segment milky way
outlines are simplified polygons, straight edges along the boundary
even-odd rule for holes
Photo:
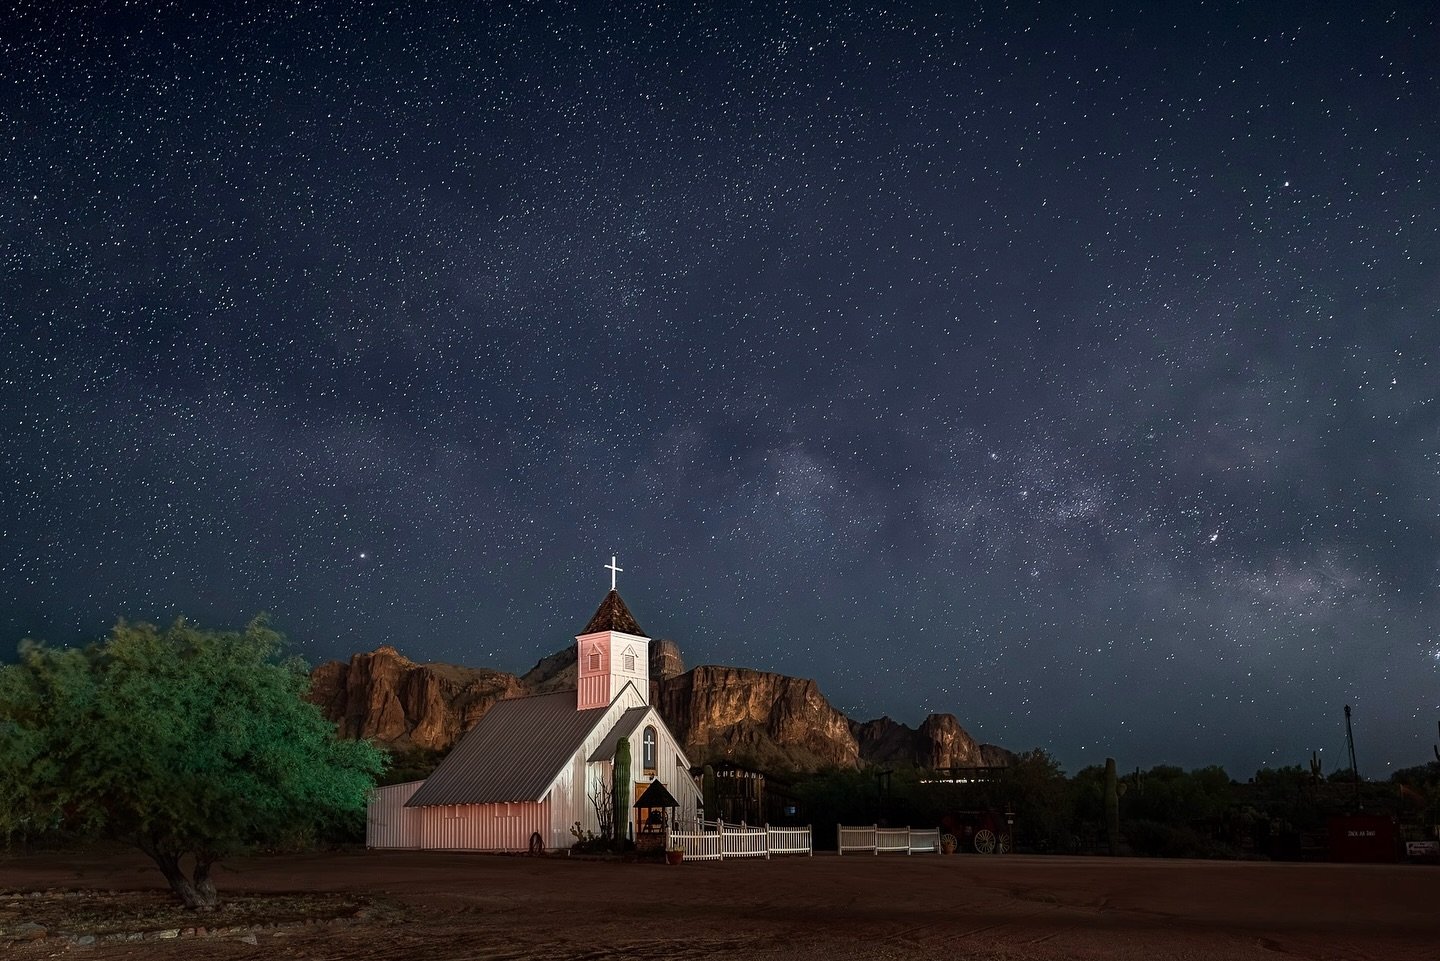
[[[1123,765],[1224,763],[1233,775],[1344,752],[1342,705],[1353,704],[1361,772],[1371,776],[1428,759],[1440,714],[1440,413],[1439,26],[1433,5],[1296,5],[710,4],[57,4],[45,0],[0,20],[4,438],[0,483],[0,651],[27,635],[70,644],[98,636],[116,617],[236,625],[263,609],[312,662],[392,642],[411,657],[519,670],[568,643],[608,588],[608,558],[620,556],[620,590],[649,633],[677,640],[688,663],[728,663],[807,676],[855,718],[951,711],[982,740],[1052,750],[1070,770],[1114,754]]]

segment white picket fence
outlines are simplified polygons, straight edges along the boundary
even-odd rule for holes
[[[767,844],[771,854],[802,854],[813,857],[812,829],[808,826],[802,828],[790,827],[767,827],[768,837]]]
[[[940,829],[882,828],[877,825],[859,826],[837,825],[838,853],[842,855],[848,852],[895,853],[938,853],[940,846]]]
[[[767,859],[776,854],[804,854],[813,857],[813,839],[811,827],[782,827],[735,825],[717,821],[693,822],[683,830],[670,830],[667,840],[667,848],[683,850],[685,860],[718,860],[743,857],[763,857]]]

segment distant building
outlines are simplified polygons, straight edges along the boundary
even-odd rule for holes
[[[763,772],[726,761],[708,765],[714,779],[712,809],[706,808],[703,813],[706,819],[736,823],[785,825],[801,823],[800,803],[784,784],[778,783]],[[705,767],[691,768],[692,778],[703,792]]]
[[[577,690],[501,700],[468,732],[427,779],[377,789],[368,808],[367,843],[368,847],[491,851],[558,850],[573,844],[572,826],[598,834],[602,829],[593,799],[611,788],[617,743],[624,737],[631,743],[631,784],[626,794],[633,802],[655,782],[662,783],[678,804],[680,819],[695,818],[701,793],[689,775],[691,764],[649,700],[649,641],[616,590],[613,586],[577,639]],[[627,806],[620,816],[627,818],[633,835],[647,812]]]

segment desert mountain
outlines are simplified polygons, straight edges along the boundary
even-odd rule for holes
[[[695,763],[729,760],[772,771],[810,771],[832,766],[916,764],[927,767],[954,767],[1008,763],[1009,751],[976,743],[951,714],[932,714],[915,730],[886,718],[862,723],[853,722],[829,704],[814,681],[737,667],[703,666],[686,672],[678,647],[670,640],[651,642],[651,699]],[[500,698],[575,688],[576,656],[573,645],[543,659],[521,677],[504,672],[442,664],[416,664],[388,645],[352,657],[348,663],[333,661],[318,666],[312,674],[311,698],[348,738],[368,738],[396,750],[447,750]]]
[[[394,749],[446,750],[477,722],[498,699],[529,693],[513,675],[503,672],[441,664],[415,664],[393,647],[385,645],[370,653],[353,655],[348,664],[334,660],[320,665],[312,671],[310,697],[337,726],[342,737],[367,738]]]

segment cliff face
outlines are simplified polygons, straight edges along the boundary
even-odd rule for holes
[[[855,767],[860,756],[847,719],[824,699],[814,681],[740,668],[704,666],[658,684],[657,708],[693,760],[728,759],[762,768],[812,770],[831,765]]]
[[[694,763],[728,760],[766,770],[811,771],[830,766],[854,767],[864,763],[956,767],[1008,763],[1009,751],[989,745],[978,745],[951,714],[930,715],[917,731],[886,717],[860,724],[849,720],[827,702],[814,681],[742,668],[705,666],[685,672],[679,649],[672,641],[656,640],[651,643],[651,699]],[[354,655],[348,663],[329,662],[314,669],[310,697],[338,727],[343,737],[372,739],[393,749],[447,750],[500,698],[575,688],[576,654],[573,646],[542,659],[521,678],[503,672],[438,664],[415,664],[387,645],[371,653]]]
[[[931,768],[987,766],[1008,764],[1013,756],[1008,750],[992,745],[980,745],[960,725],[954,714],[930,714],[917,730],[884,717],[863,723],[850,722],[850,729],[858,744],[860,757],[866,763],[880,765],[914,765]]]
[[[496,700],[525,692],[513,674],[441,664],[416,665],[390,646],[382,646],[372,653],[354,655],[348,664],[330,661],[312,671],[310,697],[338,727],[342,737],[369,738],[398,750],[415,747],[444,751],[479,720]]]

